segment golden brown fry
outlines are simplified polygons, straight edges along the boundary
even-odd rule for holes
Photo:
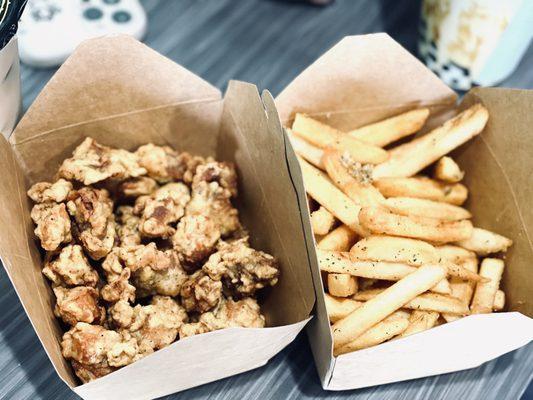
[[[421,267],[398,282],[394,284],[353,312],[341,320],[336,322],[332,328],[334,341],[334,345],[337,350],[346,344],[354,340],[376,324],[400,308],[413,299],[431,288],[446,276],[446,271],[442,266],[429,264]]]
[[[451,157],[445,156],[438,160],[435,166],[434,173],[435,178],[446,182],[455,183],[460,181],[464,178],[464,173],[457,164]]]
[[[324,296],[326,307],[329,317],[331,323],[335,323],[337,321],[345,317],[357,308],[361,306],[363,303],[351,299],[343,298],[337,298],[326,293],[325,292]]]
[[[488,119],[488,111],[480,104],[476,104],[427,134],[391,150],[389,160],[376,167],[374,173],[374,178],[391,177],[408,177],[414,175],[440,158],[469,140],[481,132],[485,126]]]
[[[450,204],[424,199],[404,197],[392,197],[385,200],[383,204],[387,209],[396,214],[408,216],[418,216],[438,219],[448,221],[455,221],[472,218],[472,216],[469,211],[461,207]]]
[[[310,163],[321,170],[325,170],[322,160],[324,150],[320,148],[313,145],[312,144],[296,135],[294,135],[291,129],[285,128],[292,145],[296,154],[297,154]]]
[[[497,290],[494,301],[493,306],[493,311],[501,311],[504,309],[505,305],[505,292],[502,290]]]
[[[312,144],[320,148],[332,148],[343,151],[347,151],[354,160],[363,163],[379,164],[387,160],[388,156],[387,152],[379,147],[367,144],[346,134],[345,133],[302,114],[296,114],[292,129],[293,133],[303,138]]]
[[[503,236],[481,228],[474,228],[472,233],[469,237],[459,241],[456,244],[468,250],[474,251],[477,255],[486,255],[499,252],[506,252],[508,248],[513,244],[513,241]]]
[[[440,314],[437,312],[430,311],[414,310],[411,314],[409,318],[409,326],[397,337],[400,338],[405,337],[411,335],[427,330],[435,326]]]
[[[366,143],[378,146],[383,147],[400,139],[409,135],[413,134],[421,129],[429,115],[429,109],[425,108],[411,110],[384,120],[358,128],[348,132],[349,135]]]
[[[407,237],[435,242],[447,243],[465,239],[470,237],[472,233],[472,224],[469,220],[455,221],[441,221],[429,218],[413,216],[403,216],[391,213],[383,209],[372,207],[363,207],[359,214],[359,222],[364,229],[376,234],[382,234]]]
[[[433,180],[423,176],[416,176],[409,178],[383,178],[374,180],[374,184],[385,197],[404,197],[417,198],[448,203],[455,205],[461,205],[466,201],[468,194],[468,189],[463,185],[459,183],[455,184],[448,184]]]
[[[477,284],[472,301],[471,310],[471,314],[484,313],[491,313],[493,308],[496,293],[498,290],[504,267],[504,263],[501,259],[487,258],[482,261],[480,269],[480,276],[490,279],[488,282],[481,282]]]
[[[334,296],[339,297],[347,297],[351,296],[356,293],[358,289],[358,285],[357,278],[348,274],[329,273],[327,278],[328,288],[329,293]]]
[[[353,244],[356,240],[357,234],[353,231],[346,225],[341,225],[327,234],[318,241],[318,248],[323,250],[342,251],[348,251]]]
[[[333,227],[335,223],[335,217],[327,210],[323,207],[321,205],[318,210],[311,212],[311,224],[313,231],[316,235],[325,235],[330,232]]]
[[[387,317],[382,321],[373,326],[354,340],[344,345],[339,348],[335,348],[334,353],[335,356],[374,346],[384,342],[405,331],[409,326],[409,318],[401,311],[396,311],[396,312]]]

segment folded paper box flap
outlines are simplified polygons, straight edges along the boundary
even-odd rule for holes
[[[478,88],[469,93],[459,108],[455,104],[456,96],[430,71],[386,34],[378,34],[345,38],[316,61],[289,84],[275,100],[283,123],[289,126],[296,112],[306,113],[342,130],[349,130],[421,106],[430,106],[432,113],[427,125],[432,126],[457,113],[459,109],[480,101],[489,109],[489,123],[481,135],[453,152],[461,168],[466,171],[465,184],[469,187],[470,195],[467,206],[473,212],[475,225],[501,233],[513,239],[514,244],[506,256],[506,268],[502,282],[507,298],[507,310],[523,313],[492,314],[481,318],[471,317],[438,328],[438,342],[441,349],[453,349],[457,340],[456,329],[471,329],[469,340],[474,341],[477,334],[491,339],[492,351],[488,352],[478,345],[476,357],[463,356],[457,351],[443,352],[443,356],[427,359],[428,343],[433,343],[437,330],[431,330],[419,335],[334,358],[332,354],[332,338],[323,296],[323,284],[313,248],[309,250],[317,299],[314,318],[307,330],[319,374],[324,388],[338,390],[369,386],[469,368],[526,344],[533,338],[532,321],[533,309],[532,286],[530,265],[533,258],[530,230],[533,223],[533,211],[529,205],[533,192],[530,175],[533,146],[528,137],[533,122],[530,110],[533,104],[533,92],[527,90],[493,89]],[[409,362],[424,368],[395,368],[399,357],[408,357],[402,353],[407,349],[404,341],[425,350],[410,357]],[[306,233],[312,238],[310,222],[306,220]],[[299,167],[294,164],[292,172],[294,176],[299,174]],[[514,335],[514,329],[523,329],[522,335]]]
[[[54,296],[41,272],[41,256],[30,217],[31,203],[25,194],[29,186],[39,180],[52,180],[60,164],[86,136],[91,136],[103,144],[133,150],[140,145],[150,142],[161,145],[168,144],[181,151],[209,155],[236,163],[239,175],[239,198],[237,206],[245,226],[249,229],[253,245],[276,256],[280,262],[281,272],[279,285],[264,292],[260,298],[269,328],[249,330],[240,327],[176,342],[167,348],[104,378],[75,388],[78,394],[87,399],[114,398],[128,392],[131,399],[153,398],[225,377],[260,366],[293,340],[307,321],[315,298],[296,189],[291,181],[286,159],[287,146],[271,101],[265,106],[254,85],[232,81],[225,100],[220,98],[198,78],[179,67],[175,67],[195,89],[191,90],[185,81],[175,85],[175,100],[171,91],[161,97],[169,99],[158,106],[137,108],[130,112],[102,113],[97,119],[69,108],[59,109],[56,114],[67,113],[50,126],[39,112],[27,114],[10,146],[3,138],[0,144],[0,166],[10,173],[0,174],[0,202],[6,211],[0,218],[1,226],[10,228],[0,230],[0,256],[26,311],[58,374],[71,388],[77,384],[69,365],[62,357],[59,343],[62,331],[53,313]],[[124,89],[110,96],[105,84],[83,79],[72,88],[71,83],[85,67],[81,62],[78,68],[65,68],[40,95],[41,109],[48,107],[44,100],[72,96],[79,92],[91,91],[91,98],[87,103],[112,102],[108,97],[115,97],[109,108],[120,111],[120,103],[127,103],[132,91]],[[113,48],[116,40],[139,50],[129,63],[144,65],[147,57],[152,60],[149,66],[129,71],[129,78],[140,91],[147,68],[170,70],[150,85],[171,87],[179,74],[171,74],[170,62],[129,39],[111,37],[102,39],[98,44],[103,48]],[[115,71],[99,71],[100,81],[115,84]],[[76,58],[83,59],[95,49],[90,43],[77,49]],[[207,94],[202,101],[179,101],[187,91],[190,97],[203,91]],[[162,364],[169,370],[159,373]]]

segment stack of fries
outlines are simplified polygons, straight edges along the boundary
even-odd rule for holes
[[[428,109],[418,109],[348,132],[343,132],[303,114],[297,114],[291,129],[287,130],[299,159],[310,204],[312,226],[317,244],[317,254],[327,290],[325,299],[334,337],[334,354],[338,355],[376,345],[391,339],[404,337],[468,315],[503,310],[506,295],[498,288],[504,267],[502,259],[486,257],[507,251],[513,241],[498,234],[473,226],[470,212],[461,206],[467,198],[468,190],[461,182],[464,174],[454,160],[446,155],[482,131],[488,119],[488,111],[478,103],[428,133],[409,141],[404,140],[421,129],[430,113]],[[393,145],[402,138],[405,144]],[[422,170],[431,176],[421,176]]]

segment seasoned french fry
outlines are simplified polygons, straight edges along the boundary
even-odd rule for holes
[[[472,233],[472,224],[469,220],[453,221],[441,221],[429,218],[414,216],[403,216],[395,214],[383,209],[374,207],[363,207],[359,214],[359,222],[364,229],[375,234],[381,234],[406,237],[425,240],[433,242],[447,243],[465,239],[470,237]]]
[[[418,216],[438,219],[448,221],[455,221],[472,218],[472,216],[470,212],[464,208],[450,204],[426,199],[403,197],[392,197],[385,200],[383,204],[387,209],[396,214],[408,216]]]
[[[434,173],[435,178],[446,182],[455,183],[460,181],[464,178],[464,173],[457,164],[451,157],[445,156],[438,160],[435,166]]]
[[[425,108],[413,110],[395,116],[348,132],[349,135],[364,142],[378,146],[383,147],[400,139],[415,133],[421,129],[429,115],[429,109]]]
[[[468,195],[468,191],[466,187],[460,183],[454,184],[448,184],[433,180],[429,178],[421,176],[407,178],[383,178],[375,180],[374,184],[381,193],[386,197],[404,197],[417,198],[443,202],[459,206],[465,202]]]
[[[333,273],[329,273],[327,283],[328,281],[328,289],[330,294],[337,297],[348,297],[356,293],[358,288],[357,282],[357,278],[348,274]]]
[[[292,145],[296,154],[297,154],[310,163],[321,170],[325,170],[322,160],[324,150],[315,146],[303,139],[293,134],[292,130],[285,128],[287,132]]]
[[[474,228],[472,233],[469,237],[459,241],[455,244],[469,250],[473,251],[477,254],[482,256],[499,252],[505,252],[513,244],[512,240],[503,236],[481,228]]]
[[[334,184],[338,187],[351,199],[355,202],[361,205],[365,205],[376,206],[382,203],[385,199],[383,196],[370,182],[369,174],[370,172],[358,163],[353,162],[347,155],[342,155],[337,150],[325,150],[322,162],[327,172]]]
[[[343,151],[347,151],[354,160],[363,163],[379,164],[387,160],[388,156],[387,152],[379,147],[367,144],[334,128],[320,122],[302,114],[296,114],[292,127],[292,132],[306,140],[312,144],[320,148],[332,148]]]
[[[326,235],[319,241],[317,247],[323,250],[340,251],[348,251],[356,241],[357,234],[346,225],[341,225],[330,232]]]
[[[371,288],[379,281],[376,279],[363,278],[359,278],[358,281],[358,290],[367,290]],[[450,287],[450,291],[451,293],[451,289]]]
[[[304,160],[299,158],[301,169],[306,190],[309,195],[341,221],[357,233],[364,237],[367,232],[362,229],[359,223],[358,216],[361,207],[355,203],[350,199],[341,191],[319,170],[312,166]]]
[[[330,232],[333,227],[335,223],[335,217],[327,210],[321,205],[318,210],[311,212],[311,224],[313,231],[316,235],[325,235]]]
[[[364,238],[357,242],[350,250],[351,259],[363,260],[396,262],[408,264],[414,266],[418,266],[428,263],[435,263],[439,262],[439,253],[432,245],[426,242],[418,240],[392,236],[377,235]]]
[[[325,293],[324,297],[327,311],[329,316],[330,322],[334,323],[348,315],[364,303],[350,299],[344,298],[337,298],[329,294]]]
[[[490,279],[488,282],[481,282],[477,284],[471,306],[471,314],[484,313],[491,313],[493,308],[496,293],[498,290],[504,267],[504,263],[501,259],[486,258],[481,262],[480,272],[480,276]]]
[[[472,259],[476,261],[476,265],[474,270],[471,269],[472,271],[477,273],[477,257],[475,253],[458,246],[447,244],[449,245],[445,245],[437,246],[436,248],[441,258],[449,262],[462,265],[463,263]]]
[[[405,330],[409,325],[409,320],[402,311],[396,311],[396,312],[387,317],[382,321],[373,326],[354,340],[334,350],[334,355],[336,356],[358,350],[374,346],[384,342],[405,331]]]
[[[402,307],[406,309],[430,311],[441,313],[448,313],[452,314],[465,315],[469,314],[468,306],[458,299],[447,295],[435,293],[424,293],[417,296],[404,304]],[[386,289],[372,289],[358,292],[353,296],[353,300],[362,301],[368,301],[372,300],[383,293]]]
[[[335,349],[339,349],[346,344],[354,340],[376,324],[391,314],[422,293],[428,290],[440,281],[445,278],[446,274],[445,268],[441,266],[428,264],[419,268],[414,272],[394,284],[350,314],[346,317],[336,322],[332,327]]]
[[[501,311],[504,309],[505,305],[505,292],[502,290],[497,290],[494,301],[493,306],[493,311]]]
[[[476,104],[427,134],[408,143],[399,146],[391,150],[389,160],[377,166],[374,171],[374,178],[391,177],[409,177],[414,175],[440,158],[469,140],[481,132],[485,126],[488,119],[488,111],[480,104]]]
[[[409,326],[397,337],[400,338],[405,337],[411,335],[427,330],[435,326],[440,314],[438,312],[430,311],[414,310],[411,314],[409,318]]]

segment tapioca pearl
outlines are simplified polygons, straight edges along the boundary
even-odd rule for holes
[[[126,11],[116,11],[118,12],[114,12],[112,15],[113,20],[118,23],[126,23],[130,21],[132,17],[130,13]]]
[[[119,3],[121,1],[119,0],[102,0],[103,2],[104,3],[110,5],[114,5]]]
[[[93,7],[86,9],[83,13],[83,17],[89,20],[96,20],[102,18],[103,14],[103,13],[100,9]]]

